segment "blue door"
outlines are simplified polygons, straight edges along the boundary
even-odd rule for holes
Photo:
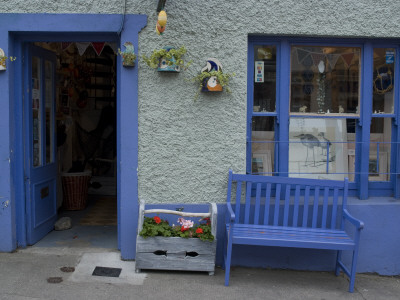
[[[25,87],[24,100],[25,166],[26,203],[27,229],[27,241],[30,246],[37,242],[53,229],[57,214],[56,184],[57,168],[55,133],[55,71],[56,57],[54,53],[41,48],[30,45],[26,47],[24,69],[25,75],[24,83]]]

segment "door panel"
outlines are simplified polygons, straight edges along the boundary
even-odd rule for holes
[[[26,47],[25,57],[26,57],[24,86],[25,94],[24,100],[25,146],[26,209],[27,217],[27,238],[28,244],[34,244],[42,238],[53,229],[57,214],[56,184],[57,170],[55,134],[55,67],[56,57],[54,53],[41,48],[30,45]]]

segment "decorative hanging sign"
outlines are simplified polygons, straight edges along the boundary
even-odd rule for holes
[[[91,44],[93,48],[99,57],[101,54],[101,53],[103,50],[105,46],[105,42],[92,42]]]
[[[90,44],[89,42],[77,42],[75,43],[78,50],[79,55],[81,56],[83,55]]]
[[[350,66],[354,56],[354,53],[346,53],[341,55],[342,57],[342,58],[346,64],[348,68]]]
[[[258,83],[263,83],[264,81],[264,62],[262,61],[255,61],[255,82]]]
[[[332,69],[334,68],[336,64],[338,59],[341,56],[338,54],[326,54],[327,59]]]
[[[72,43],[73,42],[62,42],[61,45],[61,47],[63,51],[67,49]]]
[[[387,50],[386,53],[386,64],[393,64],[394,62],[394,51],[392,50]]]

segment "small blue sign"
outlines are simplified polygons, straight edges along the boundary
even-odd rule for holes
[[[393,64],[394,62],[394,51],[386,51],[386,64]]]

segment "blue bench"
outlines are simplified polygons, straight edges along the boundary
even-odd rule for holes
[[[335,272],[338,276],[341,270],[350,278],[349,291],[353,293],[355,277],[360,233],[365,224],[350,215],[346,208],[348,189],[348,179],[340,181],[253,175],[234,174],[230,169],[227,194],[226,237],[224,253],[225,285],[229,285],[230,270],[233,244],[264,246],[287,247],[337,250],[337,255]],[[352,251],[352,258],[351,269],[346,268],[341,259],[343,249]],[[355,228],[354,234],[350,236],[345,230],[345,220]]]

